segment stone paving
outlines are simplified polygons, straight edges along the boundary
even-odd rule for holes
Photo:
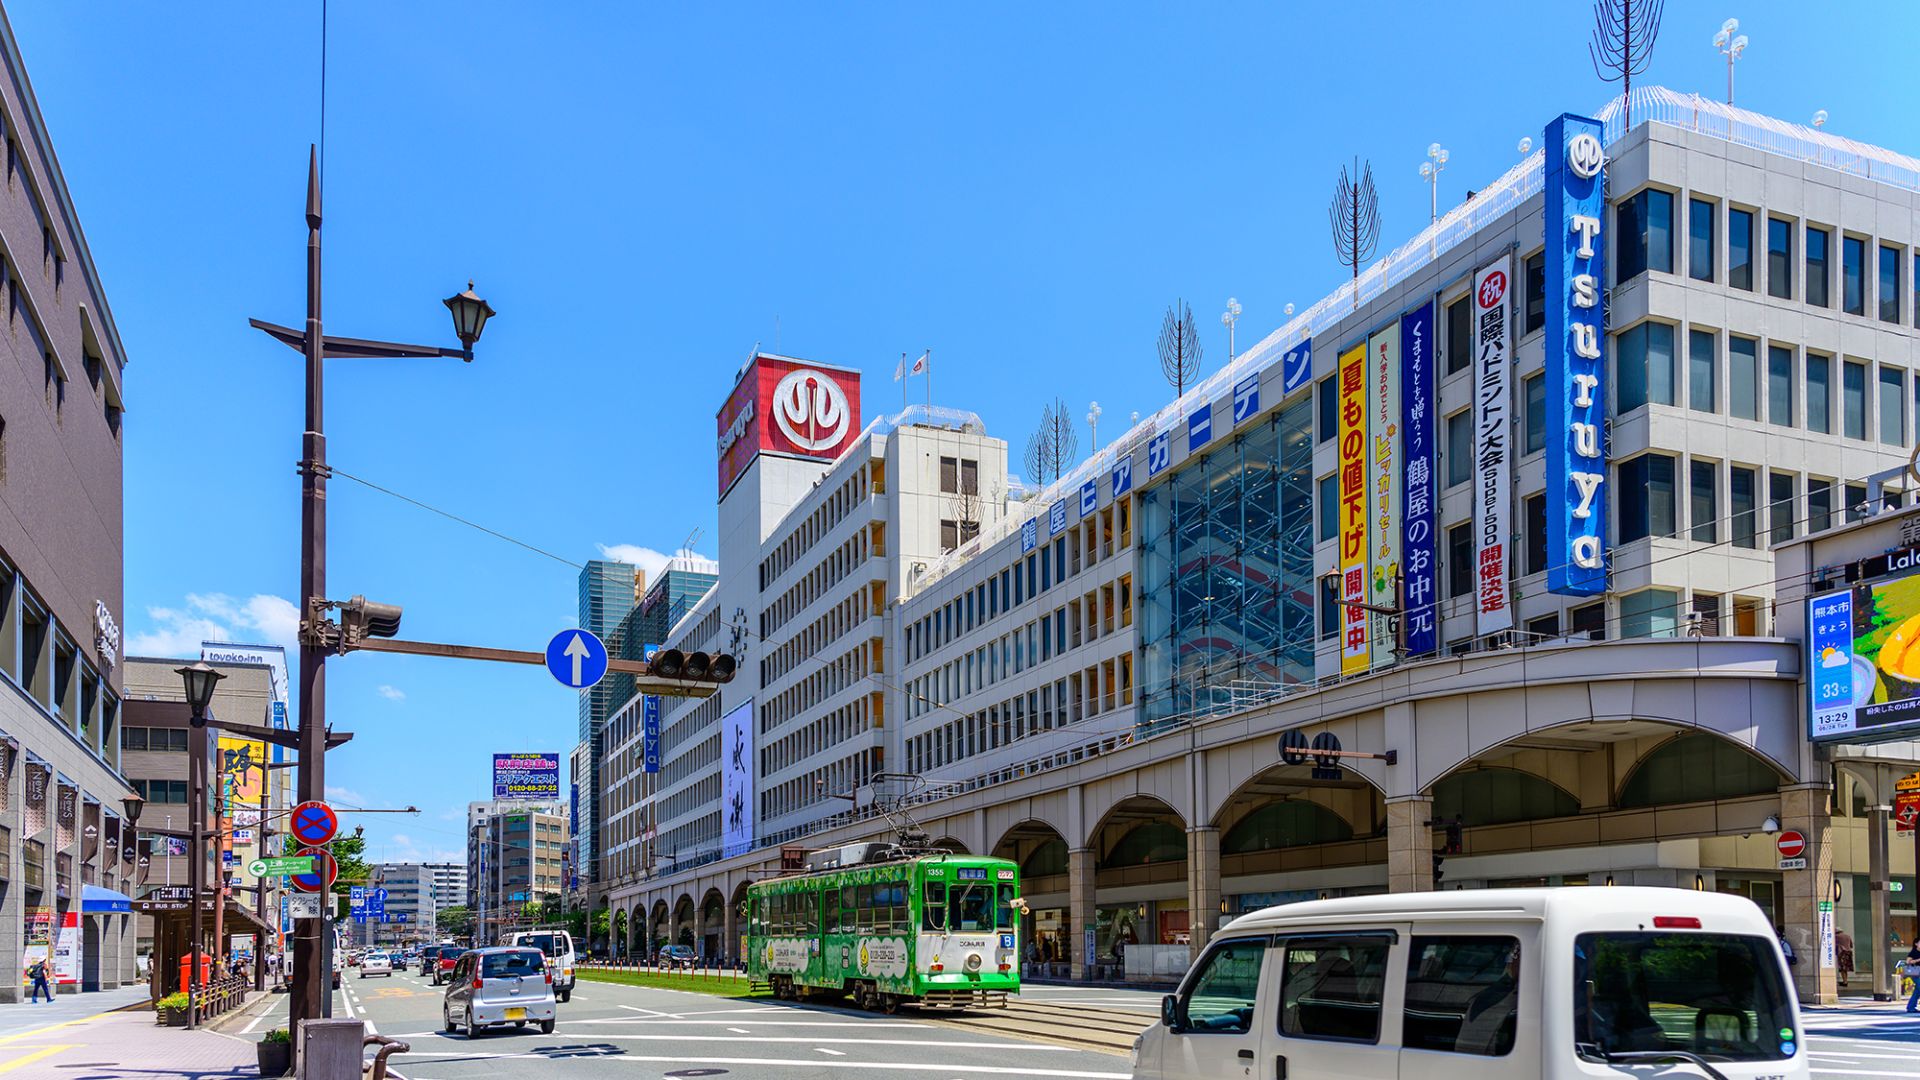
[[[153,1012],[142,1009],[95,1014],[0,1036],[0,1072],[9,1080],[230,1080],[259,1076],[254,1041],[205,1030],[196,1031],[156,1026]]]

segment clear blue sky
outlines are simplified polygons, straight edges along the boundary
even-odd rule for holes
[[[330,367],[329,434],[334,464],[581,562],[608,544],[669,550],[714,519],[713,415],[752,345],[865,369],[868,409],[898,407],[898,354],[933,347],[936,402],[972,409],[1020,448],[1045,400],[1103,404],[1107,438],[1169,398],[1152,353],[1162,311],[1184,296],[1202,322],[1208,371],[1227,356],[1218,316],[1230,294],[1245,305],[1238,341],[1248,345],[1339,283],[1324,211],[1341,163],[1371,158],[1384,200],[1384,251],[1424,224],[1429,198],[1416,169],[1430,140],[1451,148],[1442,205],[1498,176],[1555,113],[1596,110],[1608,96],[1585,56],[1588,3],[868,5],[666,5],[333,2],[327,123],[327,327],[332,333],[451,344],[442,298],[472,279],[501,312],[474,362],[336,362]],[[164,5],[15,0],[7,6],[128,350],[126,629],[133,649],[192,648],[203,626],[286,641],[297,576],[299,369],[296,355],[246,327],[249,315],[297,325],[302,315],[302,185],[308,142],[319,136],[319,3]],[[539,669],[359,654],[330,665],[330,719],[357,739],[328,757],[343,802],[423,807],[419,818],[367,818],[377,859],[457,851],[465,802],[486,796],[492,751],[570,749],[577,704]],[[1722,95],[1726,71],[1709,38],[1734,13],[1753,42],[1739,69],[1739,104],[1799,122],[1825,107],[1836,133],[1920,153],[1910,85],[1879,57],[1920,40],[1920,13],[1908,3],[1671,2],[1647,83]],[[331,591],[404,602],[409,637],[533,648],[574,619],[575,570],[343,481],[331,498]]]

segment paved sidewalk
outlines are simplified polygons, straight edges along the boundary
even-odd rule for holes
[[[114,990],[57,996],[51,1003],[44,1001],[0,1005],[0,1039],[22,1032],[45,1027],[52,1024],[80,1019],[149,1001],[148,987],[142,983]]]
[[[254,1042],[204,1030],[157,1027],[153,1013],[144,1009],[102,1014],[0,1037],[0,1071],[9,1080],[235,1080],[259,1076]]]

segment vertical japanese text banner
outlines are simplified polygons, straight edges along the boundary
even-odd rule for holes
[[[1436,424],[1433,408],[1433,305],[1430,301],[1404,316],[1400,324],[1401,340],[1404,469],[1402,491],[1404,512],[1402,558],[1404,585],[1401,600],[1406,627],[1405,643],[1408,656],[1420,656],[1438,651],[1437,517],[1434,496],[1434,467],[1436,459]]]
[[[1400,490],[1403,467],[1400,436],[1401,400],[1398,324],[1391,324],[1371,336],[1367,341],[1369,486],[1367,507],[1370,570],[1367,602],[1374,607],[1390,609],[1397,607],[1397,579],[1401,572],[1402,510]],[[1372,665],[1383,666],[1397,660],[1391,616],[1373,615],[1369,617]]]
[[[1370,665],[1367,615],[1358,605],[1366,603],[1368,568],[1366,409],[1367,353],[1364,342],[1341,354],[1338,365],[1338,448],[1340,524],[1338,561],[1340,598],[1345,601],[1341,609],[1341,673],[1348,674],[1366,671]]]
[[[1478,634],[1485,635],[1512,629],[1513,623],[1509,594],[1510,507],[1512,476],[1510,414],[1511,335],[1507,309],[1512,259],[1508,253],[1480,270],[1474,276],[1474,572]]]

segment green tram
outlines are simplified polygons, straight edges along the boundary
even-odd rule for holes
[[[952,1006],[1003,1005],[1019,988],[1018,914],[1023,910],[1016,864],[1005,859],[905,850],[890,844],[860,844],[808,854],[804,868],[748,886],[745,956],[750,977],[784,999],[849,996],[860,1007],[892,1013],[903,1003]]]

